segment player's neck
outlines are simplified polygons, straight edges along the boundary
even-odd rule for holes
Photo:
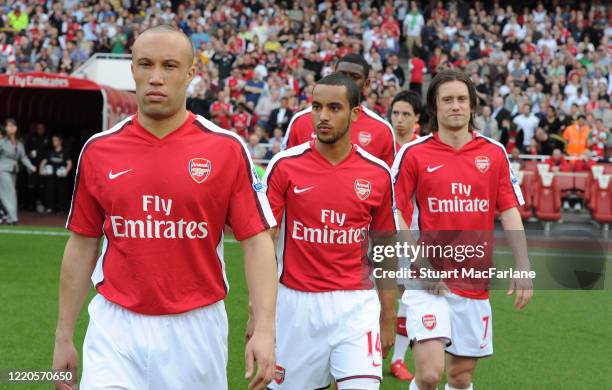
[[[352,145],[350,141],[350,136],[348,137],[344,137],[332,144],[326,144],[321,142],[316,138],[314,143],[316,150],[329,162],[333,165],[337,165],[343,161],[348,157],[352,150]]]
[[[138,109],[138,123],[145,129],[151,133],[156,137],[160,139],[165,137],[180,127],[184,123],[188,116],[188,110],[180,110],[175,114],[170,117],[162,119],[155,119],[142,114],[142,112]]]
[[[396,138],[398,143],[403,146],[405,144],[411,141],[411,140],[413,136],[413,131],[408,131],[402,135],[398,133]]]
[[[438,134],[440,141],[458,150],[460,149],[471,140],[472,136],[467,127],[464,129],[454,131],[442,128],[439,127]]]

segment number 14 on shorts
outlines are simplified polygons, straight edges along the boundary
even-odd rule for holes
[[[368,352],[368,356],[372,358],[372,367],[378,367],[382,365],[382,349],[380,337],[380,333],[378,331],[375,335],[375,339],[373,336],[373,331],[368,331],[366,335],[367,337]]]

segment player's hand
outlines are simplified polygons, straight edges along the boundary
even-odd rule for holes
[[[513,278],[510,283],[510,286],[507,295],[509,296],[516,292],[516,296],[514,306],[519,310],[523,309],[530,301],[533,295],[533,281],[529,278],[521,278],[515,279]]]
[[[245,355],[246,365],[246,371],[245,378],[249,378],[253,377],[255,363],[257,363],[257,371],[255,376],[249,384],[248,390],[265,390],[270,382],[274,379],[276,366],[275,355],[275,331],[267,332],[259,331],[255,330],[246,345]]]
[[[422,281],[422,284],[425,291],[433,295],[442,296],[446,295],[449,291],[448,287],[446,283],[440,280],[428,280],[426,281]]]
[[[395,311],[383,312],[385,311],[381,312],[380,321],[381,338],[382,354],[383,359],[386,358],[389,352],[394,345],[395,338],[396,320],[396,316]]]
[[[252,317],[251,313],[249,313],[249,317],[247,321],[246,327],[245,338],[245,344],[247,344],[252,337],[254,332],[254,320]]]
[[[72,375],[72,379],[69,381],[59,381],[55,383],[55,390],[75,390],[78,388],[77,381],[77,371],[79,359],[77,351],[72,341],[63,341],[65,342],[56,341],[54,351],[52,369],[59,371],[69,371]]]
[[[36,173],[37,172],[37,168],[34,166],[32,166],[31,173]]]

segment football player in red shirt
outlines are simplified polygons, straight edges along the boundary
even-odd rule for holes
[[[363,105],[360,105],[361,111],[357,119],[351,128],[351,142],[358,145],[371,154],[387,163],[390,168],[396,152],[395,147],[394,133],[391,125],[377,114]],[[293,115],[286,132],[284,149],[298,145],[311,140],[316,137],[312,122],[312,107],[309,107]],[[370,79],[369,80],[370,67],[364,58],[357,54],[350,54],[341,58],[336,64],[335,71],[345,74],[353,79],[363,95],[369,89]]]
[[[389,110],[389,117],[395,132],[398,150],[405,144],[418,138],[414,131],[418,123],[423,106],[420,94],[413,91],[408,90],[400,92],[394,97]],[[397,326],[393,356],[391,362],[391,373],[400,380],[408,381],[413,379],[413,374],[409,371],[404,359],[405,355],[410,344],[406,327],[406,317],[407,309],[400,299],[397,320]],[[398,279],[398,286],[401,297],[404,291],[403,285],[404,281]],[[404,258],[399,258],[399,267],[409,267]]]
[[[317,138],[277,154],[268,165],[264,182],[274,215],[281,220],[277,249],[281,283],[277,308],[277,376],[270,386],[274,389],[310,389],[327,388],[333,378],[339,389],[375,390],[379,388],[382,377],[382,358],[393,344],[394,336],[396,290],[377,278],[376,287],[370,278],[372,267],[367,256],[368,241],[376,232],[394,236],[397,228],[394,207],[392,181],[386,163],[351,143],[350,128],[359,114],[359,90],[352,79],[340,73],[335,73],[320,80],[313,89],[312,121]],[[395,264],[381,267],[394,269]]]
[[[223,228],[228,222],[244,250],[246,277],[249,287],[252,309],[257,319],[252,337],[246,345],[247,375],[252,377],[254,360],[259,366],[250,388],[264,389],[274,375],[275,302],[277,281],[272,240],[267,231],[276,223],[245,146],[238,136],[185,109],[187,87],[194,76],[193,51],[189,38],[173,27],[162,25],[147,30],[134,42],[132,66],[138,104],[137,114],[124,120],[111,129],[95,135],[86,143],[79,159],[74,193],[67,225],[71,235],[66,245],[60,276],[59,311],[53,360],[53,369],[77,371],[78,357],[73,341],[75,323],[89,290],[91,279],[98,293],[88,306],[90,320],[83,348],[82,389],[103,386],[136,389],[227,389],[227,340],[228,326],[223,301],[228,289],[223,256]],[[103,236],[102,252],[97,261],[99,244]]]
[[[464,73],[456,70],[445,70],[434,76],[427,94],[427,106],[432,134],[420,138],[403,146],[394,162],[393,169],[398,208],[401,213],[400,225],[404,229],[420,230],[421,240],[427,242],[434,234],[441,238],[436,244],[457,243],[444,238],[444,231],[452,231],[469,240],[486,233],[489,238],[494,228],[494,214],[496,209],[500,212],[502,225],[507,234],[515,259],[515,270],[528,272],[530,268],[523,226],[517,207],[523,200],[518,181],[513,175],[503,145],[476,132],[473,120],[477,99],[474,85]],[[445,367],[444,352],[448,353],[446,363],[448,382],[446,389],[472,389],[472,378],[478,359],[492,354],[491,310],[486,287],[473,281],[466,282],[455,277],[430,280],[421,285],[407,287],[402,299],[407,307],[407,326],[415,358],[416,375],[410,386],[411,390],[423,390],[436,389]],[[532,281],[529,277],[512,279],[508,294],[516,293],[515,307],[522,309],[530,301],[532,294]],[[456,257],[443,260],[444,270],[465,264],[487,268],[493,265],[485,250],[484,262],[474,262]]]

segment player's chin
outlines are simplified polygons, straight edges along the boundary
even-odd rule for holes
[[[141,108],[144,114],[151,118],[156,119],[164,119],[172,115],[172,110],[168,107],[164,105],[158,104],[144,104]]]
[[[327,144],[332,144],[336,142],[337,140],[337,138],[330,134],[324,134],[326,135],[318,134],[317,135],[317,140],[322,143]]]

